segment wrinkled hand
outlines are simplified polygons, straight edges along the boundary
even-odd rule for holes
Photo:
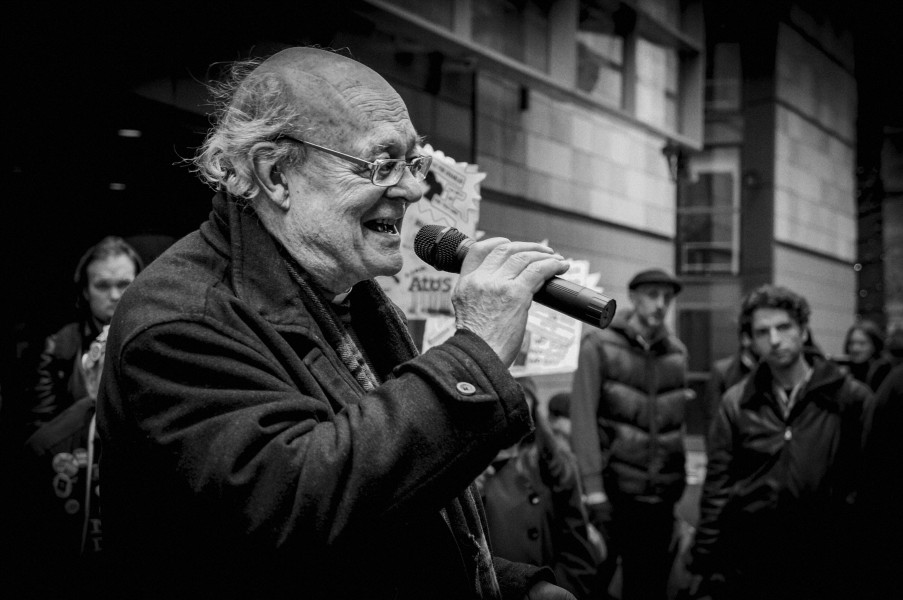
[[[576,600],[575,596],[565,589],[555,585],[546,581],[540,581],[533,585],[527,594],[525,600]]]
[[[457,328],[465,328],[481,337],[496,353],[507,367],[512,364],[522,343],[532,297],[549,278],[565,272],[569,267],[562,257],[543,244],[524,242],[512,242],[503,238],[492,238],[477,242],[471,246],[463,263],[460,276],[452,296]]]

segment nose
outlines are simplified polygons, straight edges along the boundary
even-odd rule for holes
[[[777,346],[780,341],[780,337],[779,333],[776,329],[772,328],[769,332],[769,341],[772,346]]]
[[[110,295],[111,299],[117,301],[120,299],[125,289],[117,286],[111,287]]]
[[[394,199],[412,203],[419,201],[423,194],[423,183],[420,181],[411,173],[410,168],[404,167],[401,179],[393,186],[387,188],[386,193],[387,197]]]

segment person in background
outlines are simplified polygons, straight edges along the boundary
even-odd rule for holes
[[[716,360],[712,365],[710,372],[710,378],[706,387],[705,408],[705,421],[703,431],[707,432],[713,418],[717,411],[718,405],[725,391],[743,379],[754,369],[758,362],[752,342],[749,322],[741,317],[738,323],[738,349],[735,354]]]
[[[883,355],[885,344],[883,332],[874,322],[867,320],[861,320],[848,329],[844,345],[844,352],[849,360],[848,370],[853,377],[869,386],[873,391],[877,390],[884,379],[890,372],[892,365]]]
[[[78,366],[82,356],[97,337],[104,326],[109,324],[123,293],[142,269],[144,263],[136,251],[120,237],[108,236],[87,250],[78,262],[73,279],[76,299],[77,320],[66,325],[45,340],[44,349],[40,357],[33,387],[28,402],[28,429],[26,437],[58,415],[76,401],[88,395],[82,371]]]
[[[108,325],[105,325],[76,365],[85,387],[85,394],[34,433],[26,442],[11,491],[15,515],[9,520],[6,541],[14,552],[5,567],[8,587],[3,588],[18,598],[104,598],[106,580],[102,565],[103,549],[99,489],[99,441],[96,434],[95,404],[104,362]]]
[[[863,434],[863,407],[872,396],[867,387],[842,372],[838,366],[806,346],[810,309],[806,299],[786,288],[768,285],[756,289],[744,298],[740,314],[750,322],[753,343],[761,361],[745,380],[729,389],[722,398],[707,441],[707,470],[700,503],[700,514],[688,569],[693,575],[690,593],[734,600],[836,599],[854,597],[852,585],[868,585],[860,579],[853,550],[853,510]]]
[[[102,443],[104,545],[115,566],[109,572],[117,598],[252,598],[568,600],[574,596],[555,584],[552,569],[507,561],[491,554],[482,504],[473,482],[499,452],[532,431],[529,408],[509,369],[521,345],[533,296],[547,279],[568,269],[563,257],[544,245],[489,237],[471,245],[452,295],[456,329],[450,339],[420,354],[406,326],[404,314],[386,297],[375,277],[395,275],[403,266],[400,232],[408,206],[420,200],[432,157],[419,154],[421,139],[398,92],[378,73],[354,60],[326,50],[294,47],[263,59],[239,63],[217,93],[219,108],[194,163],[201,177],[216,190],[209,220],[157,257],[129,288],[111,323],[97,417]]]
[[[686,484],[685,455],[683,433],[686,402],[694,397],[687,387],[687,354],[685,346],[667,329],[665,319],[674,298],[682,290],[679,281],[661,269],[651,269],[637,273],[629,283],[632,310],[620,312],[607,329],[591,329],[583,336],[571,394],[572,441],[582,478],[590,520],[604,537],[607,555],[601,576],[606,590],[621,558],[622,600],[656,600],[665,598],[672,561],[672,539],[675,528],[675,505],[681,497]]]
[[[556,437],[563,442],[568,450],[572,452],[571,439],[572,424],[570,417],[570,392],[558,392],[550,397],[548,401],[548,406],[549,424]]]
[[[587,517],[583,507],[576,460],[563,437],[553,429],[550,402],[538,399],[534,381],[530,378],[518,379],[525,392],[537,429],[514,446],[501,452],[481,480],[482,492],[485,504],[490,535],[496,554],[510,560],[552,567],[560,585],[570,591],[579,599],[595,598],[596,568],[600,558],[590,539]],[[556,419],[561,426],[561,416]]]
[[[896,365],[890,372],[876,392],[873,402],[866,406],[864,453],[856,503],[857,520],[855,529],[857,538],[855,554],[859,559],[864,584],[856,590],[856,597],[874,600],[903,597],[903,546],[899,543],[903,536],[903,512],[900,508],[900,499],[903,495],[903,386],[903,365]]]

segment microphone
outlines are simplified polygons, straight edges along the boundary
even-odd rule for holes
[[[554,275],[534,296],[533,300],[547,307],[598,328],[605,328],[610,324],[616,309],[615,301],[591,289],[579,285]],[[414,245],[415,254],[423,261],[439,270],[455,273],[459,273],[464,259],[475,241],[453,227],[434,225],[424,225],[415,236]]]

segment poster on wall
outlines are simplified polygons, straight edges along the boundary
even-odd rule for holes
[[[454,315],[451,303],[451,292],[457,280],[457,274],[438,271],[418,258],[414,251],[414,238],[422,226],[430,224],[453,227],[470,237],[478,239],[477,225],[479,216],[480,183],[486,176],[476,165],[455,160],[427,144],[421,150],[421,154],[433,156],[431,169],[424,181],[424,193],[421,200],[410,205],[406,211],[401,234],[401,249],[404,260],[404,268],[393,277],[379,277],[378,281],[385,292],[406,314],[412,334],[421,352],[440,343],[454,333]]]
[[[583,325],[580,321],[534,302],[529,310],[526,334],[521,350],[510,369],[511,373],[516,377],[569,373],[576,370]],[[569,270],[560,277],[583,286],[601,290],[596,285],[600,277],[599,273],[589,274],[589,261],[566,259],[570,266]]]

